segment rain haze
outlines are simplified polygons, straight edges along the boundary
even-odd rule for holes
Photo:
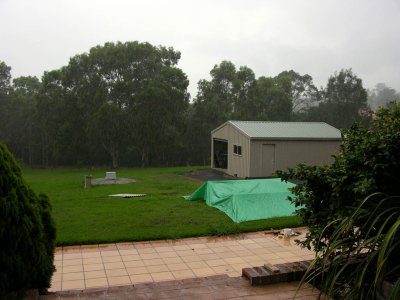
[[[197,82],[201,79],[209,79],[209,73],[213,66],[224,60],[232,61],[237,67],[246,65],[258,76],[274,76],[285,70],[291,70],[312,76],[317,86],[325,86],[329,76],[342,69],[352,68],[353,72],[362,79],[365,88],[373,88],[379,81],[400,91],[400,1],[242,1],[231,0],[209,1],[120,1],[74,1],[46,1],[0,0],[0,30],[1,36],[0,59],[12,68],[13,77],[33,75],[40,78],[44,71],[57,69],[67,64],[71,56],[89,51],[91,47],[109,42],[137,41],[170,47],[181,52],[182,56],[178,66],[186,73],[190,81],[189,90],[193,99],[197,92]]]

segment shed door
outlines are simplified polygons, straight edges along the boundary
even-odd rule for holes
[[[261,172],[263,177],[266,176],[272,176],[274,171],[275,171],[275,145],[273,144],[263,144],[262,147],[262,168]]]

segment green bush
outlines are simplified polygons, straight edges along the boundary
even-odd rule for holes
[[[36,195],[25,182],[22,177],[21,170],[12,155],[4,145],[0,144],[0,298],[9,297],[22,293],[28,289],[35,288],[44,290],[50,286],[51,277],[55,269],[53,263],[55,244],[55,227],[51,215],[51,208],[47,195]]]
[[[376,291],[385,279],[397,283],[400,274],[398,257],[393,253],[400,253],[399,209],[400,205],[399,191],[400,183],[400,103],[393,103],[390,109],[380,109],[370,127],[365,128],[356,123],[348,130],[343,131],[345,139],[341,146],[341,151],[331,166],[308,166],[302,165],[284,172],[277,172],[283,180],[296,179],[302,182],[293,189],[296,199],[291,199],[298,205],[303,205],[297,212],[309,228],[309,232],[306,238],[301,244],[316,251],[318,255],[309,274],[309,279],[324,276],[323,282],[333,297],[365,298],[374,297]],[[349,263],[353,257],[357,257],[354,262]]]

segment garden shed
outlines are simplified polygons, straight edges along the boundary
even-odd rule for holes
[[[340,130],[324,122],[276,122],[254,121],[229,121],[214,129],[211,133],[211,167],[227,174],[241,178],[257,178],[273,176],[275,171],[293,167],[300,163],[311,165],[321,165],[333,163],[333,155],[339,152],[342,136]]]

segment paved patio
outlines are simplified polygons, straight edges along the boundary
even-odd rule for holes
[[[148,283],[170,282],[176,280],[201,278],[218,275],[226,275],[230,277],[240,277],[242,268],[262,265],[266,263],[276,264],[304,260],[313,258],[314,254],[306,249],[302,249],[294,243],[293,239],[279,238],[272,234],[258,232],[225,237],[195,238],[176,240],[107,244],[67,247],[57,248],[55,256],[55,263],[57,270],[53,277],[50,292],[81,291],[95,288],[100,289],[119,286],[129,286]]]

